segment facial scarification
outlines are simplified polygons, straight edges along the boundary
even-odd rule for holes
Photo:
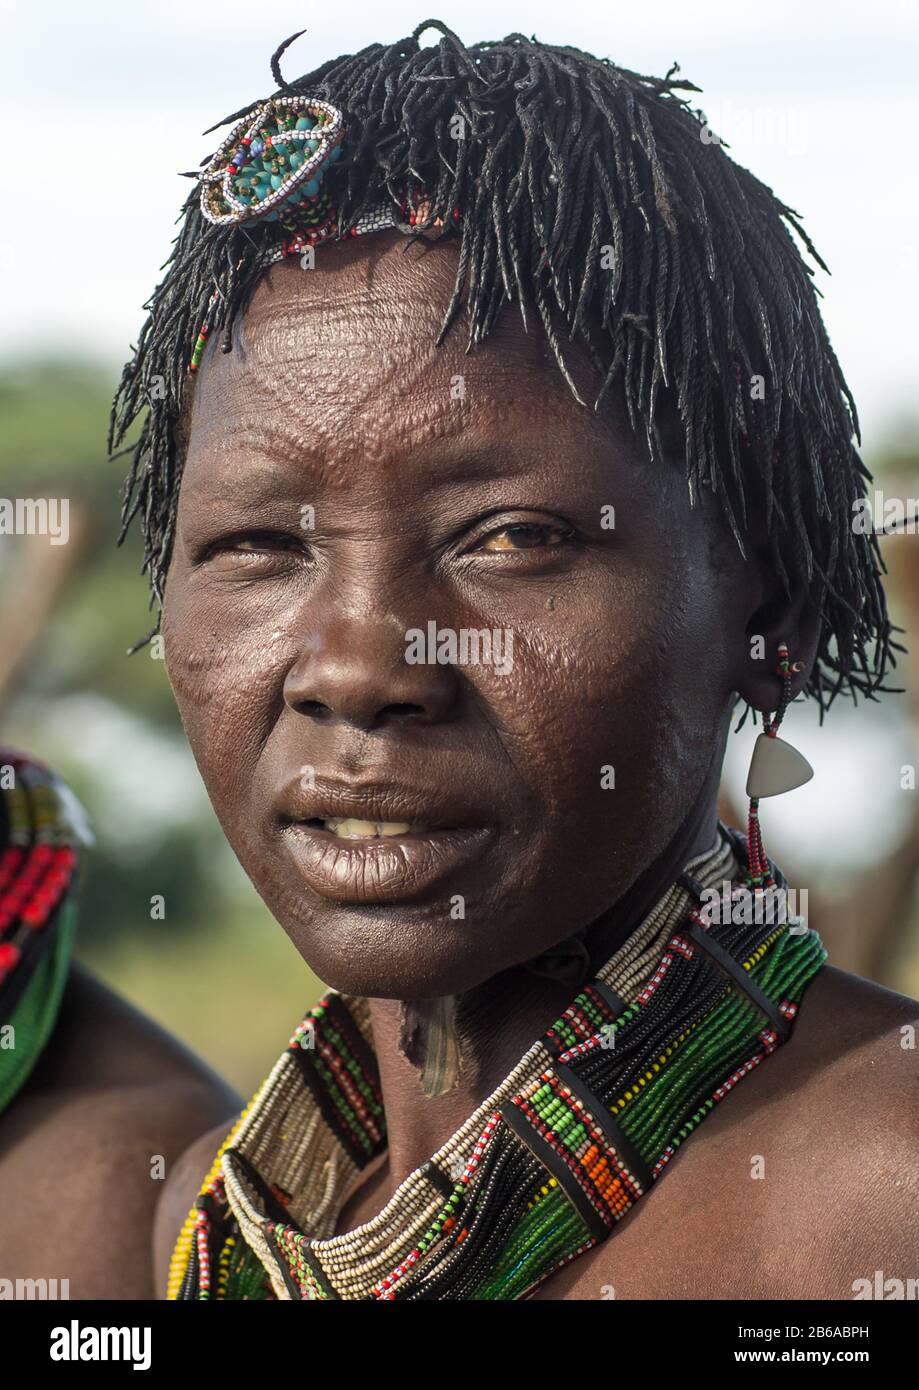
[[[467,355],[458,339],[430,343],[455,271],[456,248],[448,242],[404,255],[400,237],[380,234],[374,246],[330,247],[311,273],[286,265],[267,275],[251,300],[234,353],[207,355],[198,381],[164,616],[167,664],[188,735],[221,822],[245,868],[312,968],[327,982],[360,992],[407,997],[468,989],[602,916],[685,821],[717,767],[751,593],[741,560],[709,562],[712,539],[730,545],[711,507],[690,508],[680,468],[650,468],[640,440],[620,419],[578,407],[557,372],[543,337],[509,317],[496,335]],[[487,664],[405,663],[406,633],[433,620],[440,629],[512,632],[513,664],[504,674]],[[358,823],[433,826],[428,853],[395,835],[366,854],[321,826]],[[343,782],[365,799],[323,820],[316,802]],[[314,799],[289,791],[304,765],[316,772]],[[602,528],[603,507],[615,507],[615,529]],[[299,526],[304,505],[312,507],[310,530]]]

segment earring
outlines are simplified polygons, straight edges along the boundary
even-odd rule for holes
[[[751,886],[774,886],[771,870],[764,850],[758,816],[758,803],[761,798],[777,795],[794,789],[813,778],[813,769],[800,752],[784,740],[777,737],[777,732],[791,699],[791,676],[804,668],[801,662],[790,663],[787,644],[781,643],[778,648],[779,663],[776,670],[782,681],[782,690],[777,709],[755,742],[746,784],[746,793],[750,800],[748,816],[748,880]]]

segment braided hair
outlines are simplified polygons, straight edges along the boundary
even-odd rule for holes
[[[717,494],[742,553],[752,498],[775,571],[786,590],[800,585],[821,610],[820,647],[806,688],[823,713],[838,692],[876,697],[899,648],[888,620],[877,537],[851,525],[870,476],[859,455],[857,411],[821,320],[809,258],[826,270],[795,212],[728,156],[686,94],[699,91],[673,66],[663,79],[641,75],[571,47],[543,44],[519,34],[467,46],[440,21],[427,21],[406,38],[333,59],[291,83],[281,75],[280,58],[296,34],[272,56],[275,96],[311,95],[335,104],[344,113],[346,156],[327,175],[342,237],[382,199],[404,207],[406,196],[423,190],[426,210],[409,233],[415,240],[437,223],[460,240],[456,280],[436,341],[441,343],[465,305],[469,348],[484,340],[505,305],[534,306],[560,371],[585,409],[565,361],[564,334],[588,350],[596,375],[595,410],[615,385],[634,430],[642,427],[653,457],[663,453],[659,429],[665,408],[679,415],[690,496],[704,486]],[[119,449],[136,418],[143,416],[125,485],[121,537],[139,515],[152,604],[161,604],[173,539],[190,398],[189,350],[208,312],[230,352],[234,324],[279,246],[277,224],[213,225],[202,216],[195,187],[184,204],[181,228],[112,403],[108,451]],[[436,46],[421,48],[418,37],[432,26],[442,34]],[[261,104],[254,101],[210,129],[239,120]]]

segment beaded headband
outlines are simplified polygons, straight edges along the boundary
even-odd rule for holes
[[[417,188],[398,203],[384,199],[373,205],[347,230],[341,232],[329,193],[321,187],[324,174],[341,155],[345,126],[341,110],[318,97],[293,95],[269,98],[235,125],[200,174],[200,207],[203,218],[212,225],[226,227],[275,222],[282,234],[275,249],[264,257],[265,268],[291,255],[301,255],[325,241],[393,227],[408,231],[420,223],[443,226],[441,218],[430,219],[430,206]],[[215,288],[189,362],[190,373],[197,371],[219,302],[220,291]]]

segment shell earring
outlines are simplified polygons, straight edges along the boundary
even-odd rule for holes
[[[758,803],[761,798],[782,794],[804,784],[813,777],[813,769],[801,753],[790,744],[776,735],[791,698],[791,676],[803,669],[802,662],[790,662],[788,646],[782,642],[778,648],[779,663],[776,669],[782,681],[782,690],[777,709],[755,742],[746,784],[746,793],[750,800],[748,816],[748,879],[751,886],[774,886],[769,862],[764,852],[758,816]]]

